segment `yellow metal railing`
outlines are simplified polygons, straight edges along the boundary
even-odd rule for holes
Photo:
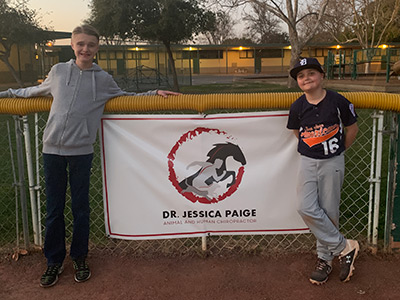
[[[288,109],[293,102],[302,94],[300,93],[249,93],[245,94],[203,94],[199,95],[187,94],[165,98],[158,96],[122,96],[111,99],[105,106],[105,112],[117,112],[172,111],[183,111],[188,110],[202,112],[213,109]],[[372,92],[343,92],[342,94],[354,104],[356,108],[366,108],[400,112],[400,94],[396,94]],[[52,103],[52,98],[40,97],[33,98],[0,98],[0,113],[4,114],[25,115],[36,112],[42,112],[49,111]]]

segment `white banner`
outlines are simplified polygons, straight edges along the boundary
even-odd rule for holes
[[[274,112],[203,115],[106,115],[102,118],[100,135],[101,139],[106,232],[111,238],[132,239],[148,239],[220,235],[296,233],[310,232],[296,211],[296,183],[299,155],[296,150],[297,141],[292,132],[286,129],[288,112]]]

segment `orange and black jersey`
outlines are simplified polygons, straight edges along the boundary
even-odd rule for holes
[[[291,106],[287,126],[288,129],[299,130],[299,135],[298,152],[302,155],[317,159],[323,159],[332,157],[340,154],[345,150],[343,124],[345,128],[353,124],[357,121],[357,116],[352,103],[343,96],[327,89],[325,98],[316,105],[310,104],[307,100],[305,95],[300,96]]]

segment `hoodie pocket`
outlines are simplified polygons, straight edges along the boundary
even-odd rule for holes
[[[76,115],[53,115],[49,120],[44,135],[43,141],[50,144],[74,148],[82,146],[90,145],[93,143],[92,138],[89,131],[87,121],[84,116]]]
[[[64,133],[61,139],[61,145],[68,147],[76,147],[88,145],[92,144],[90,133],[88,128],[87,119],[82,116],[72,116],[70,115],[67,121]]]
[[[43,143],[47,144],[56,145],[59,143],[60,138],[63,131],[64,124],[66,123],[66,119],[67,115],[63,114],[50,114],[50,115],[45,128],[43,138]]]

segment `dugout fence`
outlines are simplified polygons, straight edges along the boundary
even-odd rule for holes
[[[400,109],[400,95],[380,93],[342,93],[356,106],[359,117],[359,134],[355,143],[346,153],[346,172],[341,205],[340,229],[347,237],[358,239],[366,246],[372,246],[376,249],[390,249],[395,184],[398,122],[397,113]],[[21,99],[5,98],[0,100],[0,128],[4,134],[0,137],[1,173],[0,208],[0,249],[8,252],[14,249],[27,249],[34,245],[41,246],[43,242],[45,210],[44,182],[41,158],[41,138],[51,104],[51,98],[39,98]],[[105,233],[103,205],[102,176],[99,144],[96,144],[93,165],[90,194],[91,208],[91,228],[90,247],[99,251],[117,253],[127,253],[138,256],[208,254],[220,255],[228,253],[247,253],[266,254],[278,251],[309,251],[314,248],[315,240],[311,234],[254,235],[229,236],[212,236],[197,238],[128,241],[108,238]],[[166,100],[158,96],[128,97],[118,97],[109,101],[105,109],[107,113],[154,113],[161,114],[182,113],[207,114],[213,112],[231,112],[287,109],[301,93],[277,93],[261,94],[234,94],[184,95]],[[69,243],[72,233],[72,216],[69,196],[67,196],[66,213],[67,239]]]
[[[344,50],[333,51],[329,49],[325,62],[327,78],[332,79],[337,75],[337,79],[343,79],[346,75],[350,75],[350,79],[354,80],[360,77],[360,75],[366,76],[372,74],[375,76],[380,74],[385,78],[386,82],[389,82],[391,75],[399,75],[394,73],[392,69],[394,64],[400,60],[400,48],[369,48],[367,49],[363,49],[355,50],[350,53]]]

